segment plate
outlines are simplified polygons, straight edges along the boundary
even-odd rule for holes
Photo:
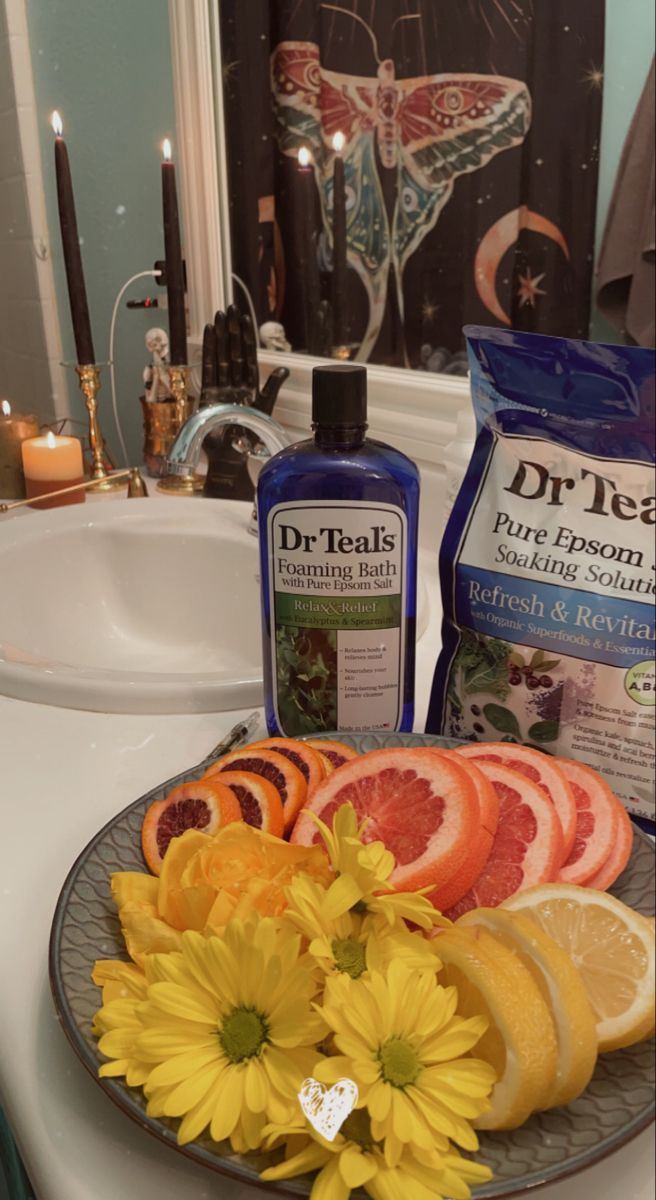
[[[94,837],[75,862],[61,891],[53,921],[50,943],[50,979],[56,1008],[73,1049],[108,1096],[143,1128],[188,1157],[230,1177],[287,1196],[308,1196],[312,1182],[309,1176],[279,1183],[261,1183],[257,1172],[271,1159],[260,1154],[236,1155],[227,1142],[218,1144],[205,1137],[183,1148],[176,1143],[177,1122],[147,1117],[143,1093],[116,1079],[98,1079],[97,1070],[103,1059],[90,1029],[101,995],[91,980],[92,967],[97,958],[127,958],[110,890],[110,872],[121,870],[145,870],[139,842],[142,820],[148,805],[168,792],[173,785],[199,777],[197,767],[157,787],[119,813]],[[568,1107],[534,1115],[516,1132],[480,1135],[481,1146],[476,1158],[490,1165],[495,1178],[475,1191],[475,1198],[508,1197],[577,1172],[616,1150],[646,1127],[654,1116],[654,1043],[646,1042],[629,1049],[601,1056],[586,1092]],[[654,849],[648,838],[636,829],[631,860],[612,893],[647,916],[654,913]],[[386,746],[441,746],[457,744],[446,739],[416,734],[341,734],[335,735],[361,752]]]

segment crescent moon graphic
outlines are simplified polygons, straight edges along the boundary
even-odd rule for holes
[[[510,326],[511,321],[500,303],[496,290],[496,278],[500,262],[507,251],[518,239],[522,228],[550,237],[561,249],[569,262],[570,256],[568,244],[560,229],[551,221],[537,213],[533,212],[524,205],[507,213],[491,226],[481,241],[475,258],[474,269],[475,282],[479,296],[486,308],[505,325]]]

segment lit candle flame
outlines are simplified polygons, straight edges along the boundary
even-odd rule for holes
[[[345,135],[340,131],[335,133],[332,143],[335,154],[341,155],[345,145]]]
[[[50,450],[56,448],[56,440],[55,436],[52,431],[48,431],[46,439],[47,446]]]
[[[58,111],[56,110],[52,112],[51,121],[51,125],[56,136],[61,136],[63,132],[63,125],[61,117]]]
[[[310,151],[307,147],[303,146],[299,149],[298,156],[298,160],[299,166],[305,168],[309,166],[311,161],[311,155]]]
[[[8,401],[3,399],[1,405],[3,415],[7,417],[11,414],[11,406]]]
[[[167,137],[162,144],[162,154],[165,161],[171,161],[172,155],[172,149],[170,140]]]

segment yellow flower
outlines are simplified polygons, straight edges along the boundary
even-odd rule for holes
[[[282,1139],[287,1139],[287,1153],[283,1162],[262,1172],[261,1177],[268,1181],[291,1178],[309,1171],[318,1170],[311,1192],[311,1200],[347,1200],[352,1189],[362,1186],[374,1200],[447,1200],[468,1200],[471,1194],[469,1184],[480,1184],[492,1176],[487,1167],[461,1158],[452,1148],[441,1154],[436,1151],[416,1155],[405,1145],[397,1163],[391,1167],[386,1161],[381,1144],[374,1139],[368,1114],[362,1109],[357,1109],[343,1122],[340,1131],[332,1142],[328,1142],[314,1131],[299,1147],[298,1127],[267,1128],[268,1145],[275,1145]]]
[[[319,1055],[314,1048],[325,1034],[325,1023],[311,1007],[316,987],[311,964],[300,952],[300,937],[272,919],[252,917],[247,924],[230,921],[222,939],[188,931],[182,935],[182,952],[147,956],[144,969],[148,983],[146,999],[125,1012],[125,1025],[102,1037],[99,1049],[112,1057],[119,1051],[122,1062],[149,1064],[145,1087],[149,1115],[183,1118],[177,1134],[180,1145],[195,1139],[209,1126],[210,1136],[217,1141],[230,1137],[234,1150],[243,1151],[259,1147],[266,1122],[289,1122],[298,1105],[297,1093],[304,1078],[315,1068]]]
[[[408,966],[435,972],[442,966],[437,954],[437,940],[428,941],[419,933],[412,933],[399,917],[392,926],[380,913],[364,913],[349,911],[337,917],[327,916],[327,894],[325,889],[307,876],[300,876],[285,890],[287,905],[283,918],[300,931],[309,942],[308,951],[326,975],[342,971],[356,979],[369,970],[382,970],[395,959],[402,959]]]
[[[441,987],[427,971],[409,970],[402,962],[393,962],[384,973],[372,972],[370,977],[354,981],[343,973],[327,978],[321,1013],[332,1031],[339,1055],[323,1060],[313,1072],[318,1080],[331,1084],[344,1077],[353,1079],[359,1088],[359,1101],[369,1112],[374,1139],[384,1142],[385,1160],[390,1167],[397,1165],[406,1144],[415,1151],[447,1150],[449,1139],[468,1151],[477,1149],[479,1143],[470,1123],[489,1107],[489,1094],[497,1078],[489,1065],[468,1055],[488,1026],[485,1017],[460,1018],[457,1014],[457,989]]]
[[[335,813],[332,830],[312,812],[307,813],[317,825],[337,877],[328,889],[325,914],[333,919],[354,908],[364,911],[381,913],[392,926],[400,918],[410,921],[424,929],[430,929],[436,925],[448,926],[452,923],[440,915],[426,898],[418,893],[396,892],[390,878],[395,866],[395,858],[381,840],[364,844],[362,838],[366,830],[366,820],[358,830],[355,809],[348,803],[341,806]]]
[[[284,890],[299,873],[306,873],[327,885],[333,877],[320,848],[293,845],[242,822],[236,822],[225,827],[212,836],[191,829],[172,841],[165,855],[160,878],[157,905],[159,916],[170,925],[181,931],[189,928],[220,935],[230,919],[246,919],[253,912],[266,916],[277,916],[285,907]]]

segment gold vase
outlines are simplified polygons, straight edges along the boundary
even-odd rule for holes
[[[150,477],[160,478],[166,475],[166,462],[169,451],[180,429],[178,405],[176,400],[149,401],[142,395],[140,401],[143,413],[144,427],[144,464]],[[184,421],[191,415],[193,408],[193,397],[189,396],[186,401]]]

